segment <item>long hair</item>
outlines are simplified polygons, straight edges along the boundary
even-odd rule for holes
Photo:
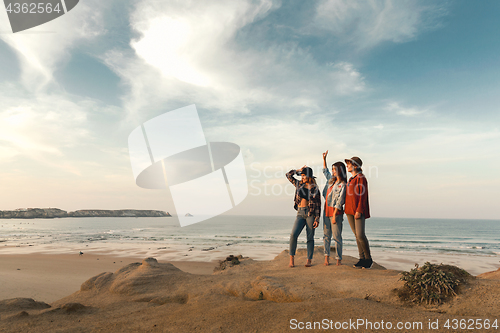
[[[311,177],[307,177],[305,182],[307,183],[316,184],[316,182],[315,178]]]
[[[332,165],[336,170],[338,178],[340,178],[341,181],[347,182],[347,174],[346,167],[344,163],[339,161],[340,162],[337,162]],[[337,180],[337,178],[336,177],[332,177],[329,182],[329,184],[330,186],[334,184]]]

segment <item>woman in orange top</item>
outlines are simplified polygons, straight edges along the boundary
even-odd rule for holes
[[[328,170],[326,161],[328,150],[323,154],[323,172],[327,181],[323,190],[323,195],[325,199],[324,216],[323,214],[324,248],[325,260],[324,265],[329,265],[330,252],[332,235],[335,242],[336,261],[337,265],[341,265],[342,257],[342,238],[343,216],[343,209],[346,193],[345,189],[347,180],[346,177],[347,174],[345,165],[341,162],[332,163],[332,173]]]

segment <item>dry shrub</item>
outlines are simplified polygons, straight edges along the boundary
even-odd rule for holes
[[[473,278],[470,274],[464,270],[454,266],[448,265],[438,265],[427,262],[420,268],[417,263],[414,269],[401,273],[401,280],[405,282],[403,288],[398,291],[398,295],[402,300],[420,304],[440,304],[448,298],[457,295],[459,285],[467,283],[468,279]]]

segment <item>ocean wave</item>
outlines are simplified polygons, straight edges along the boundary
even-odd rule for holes
[[[161,225],[147,218],[121,219],[94,219],[84,224],[79,220],[68,219],[66,224],[63,220],[44,221],[35,225],[12,225],[7,221],[3,222],[1,245],[13,246],[27,242],[31,244],[55,244],[63,242],[77,244],[106,242],[131,245],[157,243],[161,246],[183,246],[190,244],[207,248],[215,246],[225,246],[226,243],[255,246],[263,245],[287,248],[292,225],[288,218],[264,217],[239,217],[236,223],[233,218],[221,216],[206,224],[199,224],[191,228],[180,228],[172,219],[170,224]],[[454,221],[450,229],[450,222],[429,219],[425,221],[427,227],[422,229],[421,220],[416,224],[414,220],[373,218],[374,223],[367,224],[367,234],[371,246],[377,249],[404,253],[411,252],[434,253],[452,253],[472,255],[484,255],[499,256],[500,252],[497,236],[500,232],[500,223],[485,222],[484,230],[478,229],[474,223],[458,221]],[[350,230],[344,228],[344,246],[352,250],[356,249],[356,242]],[[315,245],[323,245],[321,227],[316,232]],[[305,232],[298,239],[302,247],[305,242]]]

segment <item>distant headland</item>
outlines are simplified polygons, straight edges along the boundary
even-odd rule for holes
[[[84,217],[171,217],[171,215],[167,212],[155,210],[135,210],[131,209],[115,210],[102,210],[94,209],[80,210],[69,212],[56,208],[21,208],[10,211],[0,211],[0,219],[23,219],[46,218],[53,218]]]

